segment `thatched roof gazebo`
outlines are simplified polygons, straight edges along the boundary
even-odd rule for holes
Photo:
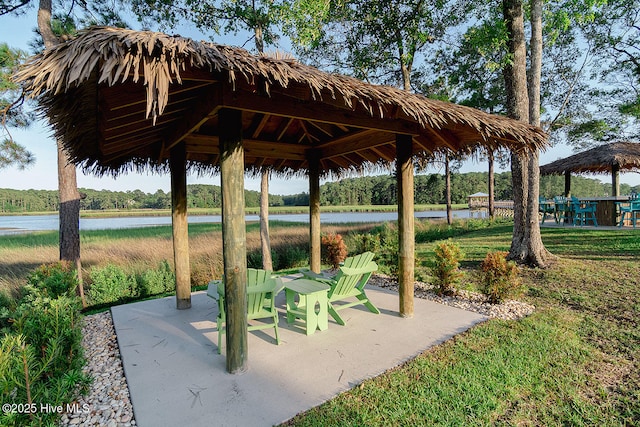
[[[623,170],[630,171],[640,172],[640,143],[634,142],[615,142],[608,144],[602,145],[591,149],[553,162],[540,167],[540,173],[543,175],[565,175],[565,195],[570,195],[570,179],[571,173],[597,173],[604,174],[611,173],[612,177],[612,196],[616,197],[619,196],[619,172]]]
[[[437,101],[389,87],[371,85],[349,77],[326,73],[292,60],[250,55],[246,50],[152,32],[96,27],[80,32],[79,36],[31,59],[17,77],[32,97],[39,97],[43,109],[74,162],[95,173],[116,175],[131,170],[169,171],[171,175],[177,308],[190,308],[190,281],[186,213],[186,174],[188,169],[220,172],[223,198],[223,250],[227,315],[227,368],[231,373],[246,369],[246,260],[243,187],[245,170],[256,171],[267,168],[280,174],[308,174],[310,182],[310,267],[317,272],[320,268],[319,177],[362,170],[375,165],[396,165],[399,193],[400,315],[410,317],[413,313],[414,232],[413,227],[413,160],[427,158],[437,150],[465,151],[480,146],[518,151],[546,147],[546,135],[539,129],[523,123],[454,104]]]

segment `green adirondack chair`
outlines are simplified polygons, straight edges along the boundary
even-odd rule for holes
[[[372,313],[379,314],[380,312],[371,302],[365,293],[364,288],[371,276],[373,272],[377,271],[378,265],[372,261],[374,254],[370,252],[365,253],[345,259],[344,265],[340,267],[335,277],[331,278],[324,278],[315,274],[311,274],[303,273],[307,278],[325,283],[330,286],[328,293],[328,311],[338,324],[345,325],[344,321],[338,313],[338,311],[358,305],[362,304],[366,306]],[[355,298],[357,301],[341,302]]]
[[[264,330],[273,328],[275,331],[276,344],[279,344],[278,327],[278,313],[275,303],[275,296],[284,288],[281,279],[273,276],[271,271],[249,268],[247,271],[247,317],[248,321],[255,320],[262,320],[264,321],[248,325],[248,331]],[[224,283],[222,279],[209,282],[207,295],[217,300],[219,312],[217,318],[218,340],[218,353],[221,354],[222,335],[226,330],[226,320]]]

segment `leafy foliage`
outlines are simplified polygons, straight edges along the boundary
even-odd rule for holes
[[[0,165],[0,169],[15,164],[22,168],[34,162],[34,156],[22,146],[14,141],[9,130],[9,127],[26,128],[33,119],[33,114],[28,112],[22,108],[22,99],[18,87],[11,81],[10,76],[17,68],[21,62],[26,57],[25,53],[19,50],[12,49],[5,43],[0,43]]]
[[[521,283],[519,279],[519,268],[515,262],[506,260],[507,252],[496,251],[498,252],[488,252],[481,266],[483,274],[483,279],[481,291],[487,296],[487,300],[494,305],[502,302],[507,298],[515,296],[521,287]]]
[[[134,275],[128,274],[120,267],[112,264],[109,264],[102,268],[95,268],[91,270],[90,275],[91,285],[87,292],[90,303],[95,305],[100,304],[104,304],[127,300],[138,295],[138,289],[136,280]]]
[[[273,45],[278,41],[278,34],[275,28],[277,21],[283,17],[279,2],[273,1],[239,0],[223,0],[219,1],[205,0],[182,0],[178,1],[160,0],[131,0],[132,10],[144,24],[150,26],[158,24],[163,28],[174,28],[186,21],[193,23],[198,29],[206,33],[225,34],[237,34],[242,31],[250,32],[255,36],[257,51],[262,52],[263,48],[262,44]]]
[[[396,228],[388,222],[375,228],[369,233],[361,234],[358,233],[347,237],[353,242],[352,247],[354,248],[351,254],[358,254],[368,251],[376,254],[376,261],[378,264],[378,271],[382,273],[393,275],[397,274],[399,261],[398,233]]]
[[[294,19],[287,29],[287,34],[302,44],[296,47],[301,55],[309,58],[317,64],[326,64],[341,72],[353,75],[363,80],[405,87],[410,83],[410,74],[417,57],[422,55],[428,44],[442,38],[446,29],[458,22],[461,15],[460,11],[465,2],[440,0],[433,2],[419,2],[403,0],[390,1],[386,0],[355,0],[342,2],[330,2],[326,6],[312,9],[305,19]]]
[[[84,362],[81,343],[82,331],[81,305],[79,299],[72,295],[76,285],[75,276],[63,263],[39,267],[29,278],[28,290],[22,291],[23,297],[17,301],[4,297],[2,303],[3,332],[0,341],[0,394],[4,403],[20,403],[33,410],[23,413],[4,411],[0,416],[0,424],[10,426],[35,426],[55,424],[57,414],[40,411],[40,404],[63,405],[75,401],[79,393],[85,391],[91,379],[81,372]]]
[[[435,264],[432,270],[433,279],[433,283],[435,287],[435,291],[440,295],[455,295],[457,292],[457,285],[464,274],[459,270],[460,262],[464,256],[458,244],[448,240],[438,244],[435,249]]]
[[[333,269],[337,269],[347,256],[347,248],[341,234],[329,233],[321,237],[324,251],[324,257],[327,263],[331,265]]]
[[[321,204],[325,206],[384,205],[393,205],[397,203],[397,182],[391,174],[344,179],[334,182],[326,182],[321,187]],[[81,188],[80,191],[87,196],[81,200],[81,210],[132,209],[168,209],[170,205],[170,193],[159,190],[154,193],[145,193],[139,190],[123,191],[94,190]],[[54,211],[58,209],[58,192],[46,190],[17,190],[0,188],[0,212],[31,212]],[[444,177],[438,174],[415,175],[415,204],[444,204]],[[487,173],[481,172],[472,172],[460,174],[452,174],[452,203],[457,204],[467,203],[467,196],[474,193],[486,191]],[[195,184],[187,186],[188,206],[194,208],[220,208],[220,186]],[[572,180],[572,193],[579,197],[592,197],[608,195],[611,187],[609,183],[604,183],[600,180],[575,176]],[[540,182],[540,195],[550,198],[564,193],[564,178],[560,176],[542,176]],[[495,200],[512,200],[511,174],[506,172],[495,175]],[[269,195],[270,206],[308,206],[308,193],[293,195]],[[259,207],[259,191],[245,190],[245,207]],[[634,188],[626,184],[621,184],[621,194],[629,194]],[[636,193],[640,190],[636,185]]]
[[[47,264],[40,266],[30,274],[27,280],[27,285],[22,289],[23,298],[29,295],[35,294],[50,298],[56,298],[60,296],[74,296],[78,285],[77,276],[70,262],[61,261],[55,263]]]
[[[167,261],[163,260],[157,269],[152,269],[146,270],[138,277],[138,286],[142,296],[147,296],[160,294],[172,291],[175,287],[175,273]]]

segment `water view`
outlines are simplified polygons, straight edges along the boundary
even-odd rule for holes
[[[171,225],[171,216],[146,217],[120,217],[98,218],[80,218],[80,230],[120,229],[164,225]],[[59,230],[59,217],[55,215],[11,216],[0,216],[0,235],[38,231]],[[397,212],[346,212],[342,213],[321,213],[321,223],[376,222],[393,221],[397,220]],[[309,222],[309,214],[273,214],[269,216],[271,221]],[[188,218],[189,223],[221,223],[221,215],[195,215]],[[446,211],[424,211],[415,213],[415,218],[446,218]],[[469,218],[469,210],[458,210],[453,212],[455,218]],[[246,215],[246,221],[259,221],[259,215]]]

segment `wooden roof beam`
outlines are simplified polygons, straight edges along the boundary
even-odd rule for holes
[[[311,133],[307,127],[305,123],[305,121],[300,120],[300,125],[303,130],[304,134],[307,138],[310,144],[313,144],[314,141],[320,141],[320,139]],[[302,138],[301,140],[298,142],[302,142]]]
[[[276,137],[277,136],[276,140],[279,141],[283,138],[289,128],[295,119],[293,118],[284,118],[280,124],[276,133]]]
[[[252,139],[257,139],[269,120],[270,116],[265,114],[256,114],[250,127],[247,133],[249,136],[250,134]]]
[[[377,154],[380,158],[388,162],[392,162],[396,160],[396,157],[395,150],[391,150],[389,147],[385,146],[378,146],[380,147],[375,147],[370,150]]]
[[[109,111],[117,111],[129,107],[139,105],[143,106],[142,110],[146,111],[146,106],[147,102],[145,86],[141,83],[126,82],[118,85],[109,87],[104,84],[99,85],[99,89],[103,94],[102,99]],[[213,85],[211,81],[198,84],[186,84],[180,85],[176,84],[170,85],[169,93],[169,97],[173,97],[191,91],[198,91],[202,88]],[[108,99],[116,100],[118,105],[110,105],[106,103]]]
[[[369,130],[366,131],[349,134],[335,140],[330,143],[319,146],[321,158],[339,156],[382,145],[386,145],[395,141],[395,134]]]
[[[423,135],[419,135],[419,136],[413,138],[414,142],[421,148],[426,151],[432,154],[435,150],[436,149],[436,145],[431,140],[427,138]]]
[[[308,123],[312,126],[320,131],[330,138],[334,138],[334,133],[332,132],[331,125],[324,123],[320,123],[313,121],[310,120],[306,122]]]
[[[305,150],[303,145],[290,144],[286,143],[267,142],[250,139],[243,139],[243,144],[246,155],[250,155],[257,158],[261,157],[273,159],[301,160],[305,160]],[[215,136],[193,134],[184,138],[187,145],[187,152],[191,151],[200,153],[219,154],[219,138]]]
[[[454,152],[459,151],[459,147],[457,143],[454,138],[448,135],[444,130],[436,131],[434,129],[427,127],[423,128],[423,132],[428,134],[434,142],[435,147],[439,145],[448,148]]]
[[[396,133],[415,135],[419,134],[419,125],[414,122],[399,120],[382,119],[378,117],[372,117],[366,113],[357,111],[340,110],[320,101],[297,102],[292,98],[274,93],[269,96],[261,95],[238,90],[234,91],[224,85],[225,89],[222,102],[225,107],[260,113],[314,121],[339,125],[344,125],[359,128],[379,130]]]
[[[190,113],[173,131],[173,133],[167,136],[165,140],[164,149],[170,150],[184,139],[188,135],[196,131],[211,117],[217,114],[221,106],[221,91],[219,85],[208,85],[201,88],[200,96],[203,102],[198,102]]]
[[[137,120],[130,121],[114,126],[110,126],[106,124],[101,128],[103,137],[105,141],[116,140],[133,133],[153,128],[159,128],[169,123],[182,119],[184,112],[188,110],[186,109],[179,109],[168,112],[159,117],[154,127],[152,119],[141,118]]]

